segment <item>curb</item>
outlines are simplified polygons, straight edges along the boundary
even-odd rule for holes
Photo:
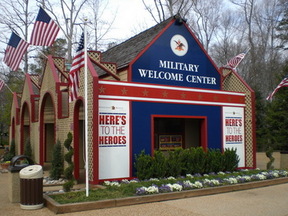
[[[270,180],[265,180],[253,182],[231,185],[214,187],[201,189],[197,189],[178,192],[164,193],[161,194],[147,195],[131,197],[115,199],[104,200],[92,202],[87,202],[68,204],[60,204],[55,201],[51,198],[45,194],[43,195],[44,201],[45,206],[49,209],[56,214],[70,213],[75,212],[108,208],[126,206],[140,204],[155,202],[171,200],[187,198],[201,196],[217,194],[250,189],[275,185],[279,184],[288,183],[288,177],[279,178]]]

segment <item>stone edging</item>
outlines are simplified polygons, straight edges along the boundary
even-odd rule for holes
[[[284,177],[270,180],[265,180],[253,182],[231,185],[214,187],[176,192],[157,194],[150,195],[136,196],[124,198],[104,200],[92,202],[85,202],[69,204],[60,204],[55,201],[47,195],[43,194],[45,206],[56,214],[68,213],[98,209],[116,207],[132,205],[170,200],[186,198],[199,196],[210,195],[216,194],[250,189],[268,186],[279,184],[288,183],[288,177]]]

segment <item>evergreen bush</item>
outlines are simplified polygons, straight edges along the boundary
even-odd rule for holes
[[[202,174],[214,172],[227,171],[233,171],[237,169],[239,161],[239,157],[236,153],[236,149],[226,149],[223,153],[218,149],[212,149],[205,151],[200,147],[196,147],[198,148],[180,149],[180,148],[173,151],[169,151],[167,155],[160,151],[155,151],[153,157],[149,155],[148,156],[143,149],[139,155],[135,155],[135,163],[136,175],[140,180],[154,178],[160,178],[172,176],[176,177],[181,175],[184,176],[187,174]]]
[[[230,149],[225,149],[224,154],[223,152],[224,159],[224,163],[223,167],[224,167],[223,171],[230,171],[228,172],[235,171],[237,169],[239,161],[240,160],[238,154],[237,156],[236,149],[234,148],[228,148]]]
[[[152,177],[156,177],[160,178],[160,177],[162,178],[166,176],[167,168],[167,163],[165,155],[160,151],[155,151],[154,153],[154,157],[152,157],[152,163],[151,168],[153,173]]]
[[[134,165],[136,170],[136,174],[139,179],[149,179],[153,177],[152,161],[152,157],[149,155],[145,154],[145,150],[142,150],[139,155],[135,155],[135,163]]]
[[[266,155],[269,159],[269,161],[266,166],[266,168],[267,170],[272,169],[274,169],[273,163],[275,160],[275,158],[273,156],[273,148],[270,146],[269,146],[266,151]]]
[[[51,178],[56,180],[60,178],[63,173],[64,166],[63,161],[63,157],[61,143],[58,139],[57,141],[53,148],[53,152],[52,159],[50,175]]]
[[[206,169],[205,169],[207,173],[216,172],[216,173],[223,170],[224,164],[224,157],[219,149],[210,149],[206,154]]]
[[[73,133],[69,132],[65,141],[64,140],[64,145],[67,150],[67,152],[64,157],[65,161],[69,164],[68,165],[64,171],[64,177],[68,180],[65,184],[64,182],[63,189],[66,193],[67,192],[71,191],[71,187],[72,189],[74,185],[74,181],[75,179],[73,174],[74,168],[74,164],[72,160],[72,158],[74,154],[74,150],[71,145],[72,141],[72,134]]]
[[[25,155],[32,159],[32,149],[30,139],[30,137],[28,137],[25,142],[24,151],[24,155]]]
[[[12,139],[10,145],[9,151],[6,152],[3,156],[3,161],[11,161],[11,160],[16,154],[15,145],[16,147],[15,141],[16,140]]]
[[[169,151],[169,153],[167,161],[167,176],[178,176],[180,175],[182,170],[184,169],[183,166],[181,158],[181,154],[183,150],[180,148],[178,149],[173,150],[175,151]]]

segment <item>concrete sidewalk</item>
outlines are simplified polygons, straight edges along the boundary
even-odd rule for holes
[[[198,197],[176,200],[137,205],[114,208],[96,210],[72,213],[61,215],[78,216],[100,215],[107,216],[136,215],[147,216],[145,215],[182,216],[186,215],[193,216],[229,216],[259,216],[284,216],[288,215],[288,184],[282,184],[280,185],[272,186],[256,189],[246,190],[238,192],[233,192],[221,194]],[[0,194],[0,216],[21,216],[25,215],[34,216],[56,215],[45,207],[39,210],[22,210],[18,203],[14,204],[9,202],[8,195],[8,173],[0,173],[0,183],[1,187]]]

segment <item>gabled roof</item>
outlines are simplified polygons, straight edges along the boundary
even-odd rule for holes
[[[124,42],[109,49],[103,53],[102,54],[102,60],[106,62],[110,62],[118,64],[117,65],[117,69],[120,69],[127,66],[153,39],[157,36],[174,17],[172,17],[156,25],[129,39]]]

